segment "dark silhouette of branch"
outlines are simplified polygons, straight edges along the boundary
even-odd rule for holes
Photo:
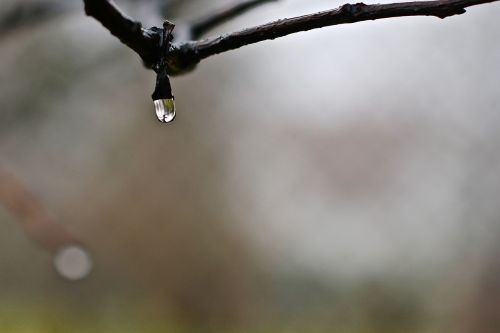
[[[206,15],[196,20],[192,21],[189,25],[191,29],[192,38],[197,39],[210,30],[219,25],[245,13],[250,10],[256,7],[266,3],[278,1],[279,0],[247,0],[234,4],[229,5],[216,11],[209,15]]]
[[[351,4],[346,4],[338,8],[317,13],[284,19],[220,36],[197,41],[190,41],[176,42],[168,45],[168,52],[162,52],[161,37],[161,29],[157,28],[146,29],[142,28],[141,23],[134,20],[121,13],[119,9],[109,0],[84,0],[87,15],[92,16],[102,23],[111,33],[140,55],[147,67],[153,68],[163,55],[169,75],[181,74],[194,68],[199,61],[213,55],[239,48],[243,46],[300,32],[335,25],[387,18],[413,16],[433,16],[441,18],[464,13],[466,7],[498,1],[499,0],[441,0],[367,5],[363,3]],[[189,26],[190,33],[181,35],[191,37],[197,37],[217,25],[239,15],[256,6],[274,0],[247,0],[238,4],[225,8],[203,19],[198,20]]]
[[[410,16],[433,16],[441,18],[464,13],[466,7],[497,1],[498,0],[439,0],[437,1],[407,2],[400,3],[367,5],[363,3],[352,4],[346,4],[336,9],[321,12],[277,21],[221,36],[207,39],[189,44],[193,51],[200,60],[216,54],[239,48],[243,46],[288,35],[299,32],[335,25],[387,18]]]
[[[159,35],[153,30],[142,28],[142,24],[125,15],[116,7],[112,1],[106,0],[84,0],[85,10],[86,14],[93,17],[97,20],[122,42],[136,52],[143,60],[146,66],[150,67],[158,61],[159,53]]]

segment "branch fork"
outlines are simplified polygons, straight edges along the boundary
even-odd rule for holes
[[[395,17],[416,16],[432,16],[443,18],[464,13],[466,7],[498,1],[500,0],[444,0],[404,2],[385,4],[366,4],[362,3],[346,4],[338,8],[301,16],[284,19],[226,34],[200,40],[196,40],[212,28],[245,12],[252,8],[274,0],[245,0],[229,6],[202,18],[194,21],[182,30],[180,35],[188,39],[180,42],[173,40],[173,24],[167,21],[162,29],[154,27],[149,29],[142,28],[141,24],[125,15],[109,0],[84,0],[87,15],[92,16],[102,23],[111,33],[140,55],[146,67],[158,71],[158,63],[163,65],[170,76],[190,72],[201,60],[214,55],[232,50],[248,45],[322,27]],[[168,40],[164,40],[166,33]]]
[[[185,73],[193,69],[201,60],[210,56],[262,41],[281,37],[298,32],[330,26],[385,18],[411,16],[433,16],[442,18],[465,13],[465,8],[471,6],[498,1],[500,0],[444,0],[405,2],[386,4],[368,4],[360,3],[343,5],[339,8],[302,16],[284,19],[235,32],[201,40],[195,40],[214,27],[243,13],[250,9],[274,0],[247,0],[231,5],[203,18],[196,20],[190,24],[184,34],[189,40],[181,42],[170,43],[167,54],[163,54],[161,43],[161,28],[142,29],[140,22],[135,21],[120,12],[118,8],[109,0],[84,0],[87,15],[93,16],[125,44],[138,53],[144,61],[145,66],[152,69],[163,55],[169,74],[174,75]],[[173,24],[169,22],[167,26],[173,28]]]

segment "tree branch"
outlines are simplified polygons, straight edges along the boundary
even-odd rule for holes
[[[224,35],[182,45],[182,47],[190,49],[195,54],[198,61],[216,54],[239,48],[243,46],[288,35],[295,33],[329,26],[395,17],[416,16],[433,16],[441,18],[464,13],[466,7],[497,1],[499,0],[439,0],[437,1],[407,2],[400,3],[367,5],[363,3],[351,4],[346,4],[336,9],[316,13],[292,18],[284,19]]]
[[[172,75],[184,73],[194,68],[201,60],[213,55],[239,48],[243,46],[277,38],[304,31],[335,25],[387,18],[413,16],[433,16],[441,18],[464,13],[466,7],[498,1],[500,0],[441,0],[367,5],[363,3],[351,4],[346,4],[338,8],[307,15],[284,19],[258,26],[227,34],[198,41],[187,41],[169,44],[166,48],[166,56],[162,55],[161,36],[161,28],[142,29],[140,22],[135,21],[121,13],[117,7],[109,0],[84,0],[86,13],[100,21],[110,32],[139,54],[147,67],[151,68],[162,58],[166,64],[167,72]],[[196,21],[188,30],[195,36],[205,32],[209,29],[244,12],[253,7],[271,0],[246,0],[240,4],[228,7],[206,18]],[[188,32],[184,37],[190,37]]]
[[[143,29],[141,23],[132,19],[121,12],[114,4],[111,0],[83,0],[86,14],[93,17],[100,22],[105,27],[116,37],[123,43],[136,52],[143,60],[146,66],[150,68],[158,60],[159,54],[159,36],[155,31],[147,29]]]
[[[254,8],[263,4],[270,2],[279,1],[277,0],[246,0],[241,2],[234,4],[229,5],[209,15],[200,18],[190,23],[191,32],[193,39],[196,39],[213,28],[236,17],[241,15]]]

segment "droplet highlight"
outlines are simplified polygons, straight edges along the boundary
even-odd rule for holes
[[[88,276],[92,269],[92,262],[91,257],[87,251],[80,246],[76,245],[72,245],[61,248],[55,255],[53,261],[55,269],[63,278],[74,281],[82,279]]]
[[[175,118],[176,114],[176,111],[174,98],[171,98],[167,99],[162,99],[154,100],[154,104],[157,117],[160,122],[167,123],[171,122]]]

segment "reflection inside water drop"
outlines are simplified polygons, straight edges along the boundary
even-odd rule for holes
[[[80,246],[76,245],[69,245],[58,250],[53,259],[53,261],[56,271],[63,277],[69,280],[77,280],[82,279],[88,276],[92,269],[92,261],[88,252]]]
[[[168,98],[170,99],[162,99],[154,100],[154,104],[157,117],[160,122],[166,123],[170,122],[175,118],[176,114],[175,106],[175,102],[173,98]]]

